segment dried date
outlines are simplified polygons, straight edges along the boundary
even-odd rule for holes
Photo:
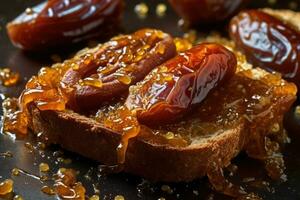
[[[146,124],[150,124],[170,122],[179,118],[194,106],[202,102],[209,93],[212,90],[232,77],[235,73],[237,62],[234,54],[221,45],[205,43],[196,46],[182,53],[153,70],[145,79],[130,88],[130,92],[125,104],[130,110],[135,110],[139,121]]]
[[[229,1],[223,0],[213,0],[215,1],[207,0],[191,0],[187,1],[179,0],[168,0],[173,7],[176,12],[184,19],[193,24],[202,23],[210,23],[218,21],[222,21],[226,19],[231,16],[241,8],[246,5],[249,0],[233,0]]]
[[[300,35],[298,31],[292,27],[289,23],[271,15],[261,10],[249,10],[242,12],[231,20],[230,27],[230,35],[236,44],[237,48],[241,50],[246,56],[248,61],[255,65],[264,68],[269,71],[273,71],[280,72],[285,79],[295,82],[300,87],[300,71],[299,67],[300,63]]]
[[[109,101],[127,92],[130,85],[142,80],[152,69],[176,55],[176,48],[171,36],[158,30],[150,29],[142,29],[130,35],[119,36],[100,46],[98,50],[90,54],[85,54],[80,57],[83,57],[71,65],[76,66],[71,68],[65,73],[65,74],[62,80],[62,87],[73,87],[74,89],[69,101],[69,106],[73,108],[88,109],[96,108],[104,102]]]
[[[123,12],[123,0],[63,0],[49,0],[30,8],[25,9],[27,10],[7,25],[8,34],[12,42],[15,46],[25,50],[44,50],[51,47],[66,45],[97,37],[104,37],[110,35],[117,28]]]

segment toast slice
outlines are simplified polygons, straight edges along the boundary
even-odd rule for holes
[[[273,157],[275,153],[280,156],[278,144],[287,140],[282,124],[283,117],[295,100],[297,89],[295,85],[284,80],[277,74],[271,74],[259,68],[254,69],[246,61],[245,57],[240,53],[235,51],[238,61],[238,69],[234,77],[227,83],[220,87],[208,96],[202,104],[185,119],[177,123],[153,128],[142,126],[141,132],[136,138],[130,138],[123,170],[129,173],[137,175],[156,181],[166,181],[171,182],[190,181],[207,175],[217,190],[224,190],[223,182],[217,183],[222,174],[221,169],[229,165],[231,160],[241,151],[246,151],[249,156],[262,160],[266,165],[270,175],[275,178],[282,178],[284,174],[282,169],[284,168],[282,156]],[[29,110],[32,116],[31,129],[36,133],[42,133],[42,138],[51,144],[58,144],[68,150],[100,162],[105,165],[111,166],[117,164],[117,154],[116,149],[122,138],[121,134],[105,127],[94,115],[85,116],[69,110],[64,111],[40,110],[33,104],[29,104]],[[218,38],[209,38],[208,40],[221,43],[234,51],[234,45],[226,40]]]

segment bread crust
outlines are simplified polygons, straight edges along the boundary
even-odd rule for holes
[[[243,149],[245,138],[245,132],[243,130],[244,124],[239,122],[236,126],[224,131],[218,135],[213,137],[207,142],[180,148],[163,145],[154,144],[139,137],[134,138],[129,141],[124,167],[124,171],[136,175],[141,176],[154,181],[164,181],[171,182],[190,181],[205,176],[212,165],[216,163],[221,167],[225,167],[229,165],[232,158],[233,158]],[[45,111],[41,111],[33,104],[28,107],[32,117],[31,129],[36,133],[42,133],[47,142],[51,144],[58,144],[63,148],[99,162],[105,165],[115,165],[117,162],[116,148],[121,140],[121,134],[108,129],[104,127],[98,122],[91,118],[86,117],[70,111],[55,111],[51,110]]]

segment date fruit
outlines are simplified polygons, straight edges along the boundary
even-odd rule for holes
[[[249,10],[242,12],[232,19],[230,25],[230,36],[235,43],[238,49],[242,51],[246,56],[248,61],[253,64],[269,71],[275,71],[281,73],[284,79],[295,82],[300,87],[300,33],[286,21],[282,20],[267,13],[262,10]]]
[[[47,50],[48,48],[76,43],[85,40],[98,37],[104,37],[108,36],[116,30],[117,28],[123,12],[123,0],[49,0],[28,9],[7,25],[8,34],[12,42],[15,46],[25,50]]]
[[[234,75],[236,69],[237,63],[235,55],[224,47],[220,45],[211,43],[203,43],[192,48],[176,56],[155,69],[140,82],[135,86],[130,87],[130,92],[125,104],[130,109],[136,111],[137,118],[141,123],[150,124],[171,122],[179,118],[192,108],[195,105],[201,103],[212,90],[224,83]]]
[[[130,85],[132,85],[141,80],[154,68],[176,55],[176,48],[171,36],[158,30],[150,29],[142,29],[130,35],[119,36],[102,45],[93,53],[81,55],[83,57],[71,65],[77,66],[69,69],[62,79],[63,87],[68,86],[74,88],[74,91],[70,98],[69,106],[73,108],[88,109],[96,108],[106,101],[110,101],[114,98],[127,93]]]
[[[229,0],[231,1],[225,0],[168,0],[174,9],[178,14],[180,16],[185,20],[192,24],[205,23],[211,23],[224,20],[231,16],[241,8],[245,6],[249,0]]]

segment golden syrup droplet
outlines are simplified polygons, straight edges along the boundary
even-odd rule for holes
[[[183,38],[175,38],[174,41],[176,48],[178,52],[182,52],[187,50],[191,48],[192,47],[192,43],[191,43],[187,40]]]
[[[98,195],[94,195],[90,197],[89,200],[100,200],[100,197]]]
[[[161,3],[159,3],[156,8],[156,15],[160,17],[166,16],[165,15],[167,10],[167,6],[165,4]]]
[[[19,176],[20,174],[20,170],[17,168],[13,168],[11,172],[13,176]]]
[[[18,195],[15,195],[13,199],[14,200],[24,200],[22,196]]]
[[[11,193],[13,190],[13,180],[9,179],[6,179],[6,180],[0,183],[0,195],[5,195]]]
[[[148,6],[144,3],[139,3],[141,4],[137,4],[134,9],[137,15],[141,18],[145,18],[147,15],[149,10]]]
[[[55,195],[56,194],[54,189],[48,186],[43,186],[41,189],[41,190],[44,194],[51,195]]]
[[[90,78],[86,78],[84,79],[79,81],[79,84],[82,86],[91,86],[99,88],[101,88],[103,85],[102,81],[99,79]]]
[[[79,70],[79,65],[76,63],[72,63],[71,66],[72,69],[75,70]]]
[[[125,200],[124,196],[120,195],[116,195],[114,198],[114,200]]]
[[[18,82],[20,78],[20,74],[16,72],[12,72],[9,68],[1,68],[0,71],[0,81],[2,85],[7,87],[16,85]]]
[[[122,83],[126,85],[129,85],[130,84],[132,80],[130,76],[126,75],[119,75],[121,76],[117,76],[117,80]]]
[[[164,74],[163,77],[164,80],[168,82],[168,81],[172,81],[173,79],[173,75],[171,74]]]
[[[46,163],[40,163],[39,168],[40,172],[48,172],[50,169],[48,164]]]
[[[163,66],[159,67],[159,71],[158,69],[159,73],[164,73],[168,72],[168,68],[166,66]]]
[[[25,12],[27,15],[31,15],[34,14],[34,10],[31,8],[27,8],[26,7]]]

